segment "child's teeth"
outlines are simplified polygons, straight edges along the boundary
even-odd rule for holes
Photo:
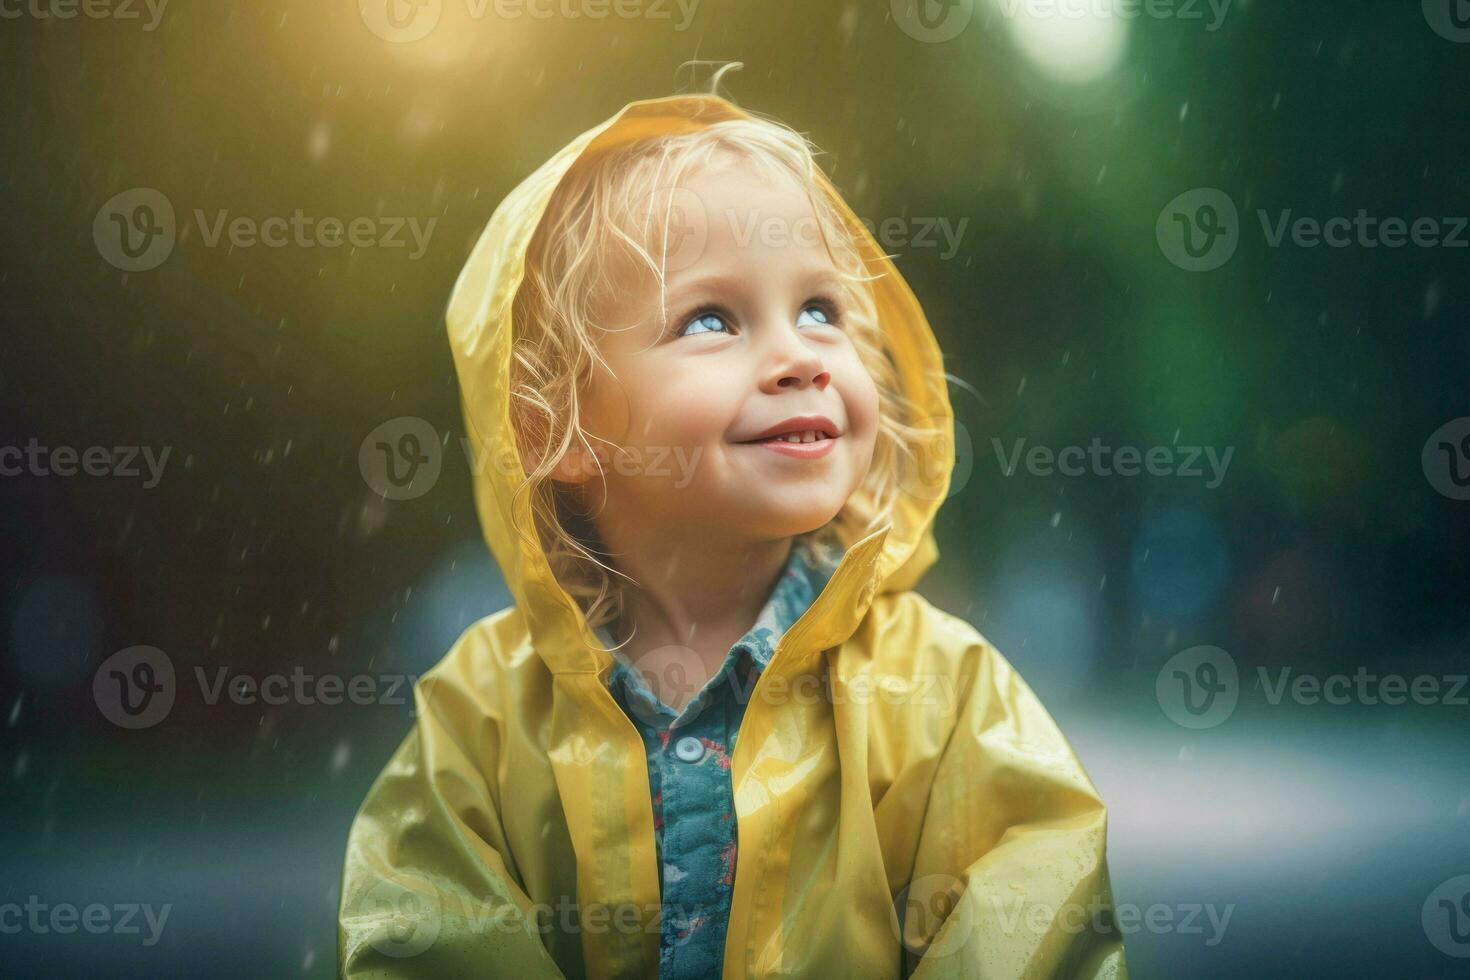
[[[806,430],[787,433],[773,437],[774,441],[782,441],[795,444],[810,443],[818,441],[823,441],[829,438],[825,433],[815,430]]]

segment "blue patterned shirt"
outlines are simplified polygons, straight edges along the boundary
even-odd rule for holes
[[[718,670],[681,712],[674,711],[654,694],[638,671],[615,650],[615,664],[607,679],[610,691],[638,729],[645,744],[661,878],[662,926],[659,974],[661,978],[703,978],[721,975],[737,852],[737,833],[730,768],[736,737],[749,696],[781,636],[812,603],[837,564],[798,544],[752,628],[733,645]],[[598,631],[606,646],[612,645],[606,631]]]

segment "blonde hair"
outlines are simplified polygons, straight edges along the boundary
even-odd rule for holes
[[[524,278],[513,300],[510,418],[526,475],[516,494],[528,494],[535,527],[516,529],[542,547],[560,584],[577,600],[593,628],[617,619],[622,609],[621,574],[600,556],[590,516],[582,509],[580,489],[555,481],[553,472],[574,441],[593,454],[580,414],[583,393],[600,359],[596,310],[612,293],[611,266],[620,256],[646,268],[657,281],[663,310],[669,228],[680,182],[721,154],[795,179],[810,199],[822,240],[843,283],[843,317],[848,333],[879,392],[879,428],[869,473],[831,523],[805,538],[845,547],[886,523],[900,490],[899,469],[921,432],[911,427],[914,410],[901,391],[868,283],[872,279],[851,230],[818,181],[817,149],[802,135],[774,120],[753,118],[722,121],[690,133],[654,136],[618,147],[574,168],[558,185],[526,251]]]

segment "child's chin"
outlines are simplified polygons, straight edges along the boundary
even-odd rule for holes
[[[762,522],[765,526],[765,535],[774,538],[790,538],[815,531],[830,523],[840,511],[841,503],[813,502],[807,505],[773,507]]]

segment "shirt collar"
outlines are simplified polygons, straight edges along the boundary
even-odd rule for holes
[[[834,571],[842,554],[839,548],[814,542],[797,542],[770,595],[758,614],[753,625],[730,649],[715,679],[719,680],[745,662],[749,664],[751,681],[766,668],[781,637],[812,604]],[[621,689],[627,696],[663,709],[660,713],[673,717],[674,713],[655,698],[641,677],[621,651],[612,649],[615,644],[607,627],[597,627],[595,633],[604,646],[612,651],[615,663],[607,678],[609,689],[616,693]]]

